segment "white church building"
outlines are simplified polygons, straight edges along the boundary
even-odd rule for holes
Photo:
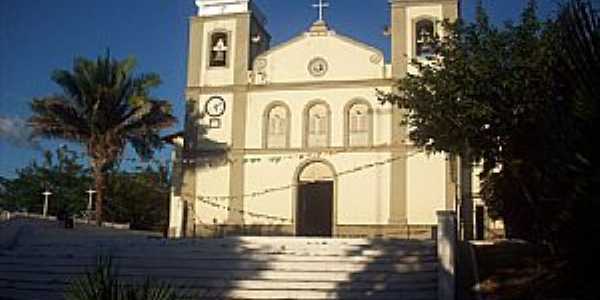
[[[170,209],[169,236],[174,237],[240,235],[278,235],[356,237],[429,237],[436,222],[436,210],[455,210],[457,185],[456,162],[445,155],[429,155],[411,143],[401,110],[389,104],[380,104],[377,91],[390,92],[396,80],[415,70],[409,63],[412,59],[426,59],[431,53],[431,37],[443,34],[442,19],[456,20],[458,13],[458,0],[390,0],[390,34],[391,59],[387,62],[381,50],[339,33],[323,19],[324,2],[317,1],[318,19],[297,36],[279,45],[270,46],[271,37],[265,28],[266,18],[251,0],[197,0],[198,14],[190,19],[188,66],[186,95],[187,103],[185,132],[175,140],[179,146],[175,156],[173,190]],[[341,0],[332,4],[344,5]]]

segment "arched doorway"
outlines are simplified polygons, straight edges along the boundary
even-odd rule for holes
[[[296,236],[318,236],[329,237],[333,235],[334,223],[334,201],[335,173],[332,167],[328,164],[322,161],[313,161],[305,164],[299,169],[297,180],[298,184],[297,186],[296,209],[295,217],[296,223]]]

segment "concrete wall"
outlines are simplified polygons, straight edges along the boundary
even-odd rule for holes
[[[445,209],[446,205],[446,164],[445,155],[428,155],[425,153],[419,153],[409,157],[408,162],[408,174],[407,178],[408,182],[408,220],[410,224],[437,224],[436,211]]]

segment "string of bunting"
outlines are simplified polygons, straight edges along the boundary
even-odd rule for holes
[[[229,212],[234,211],[242,215],[247,215],[251,217],[258,218],[275,221],[284,222],[293,222],[293,220],[288,218],[274,216],[262,213],[256,213],[251,211],[240,209],[233,208],[228,206],[213,202],[206,199],[202,197],[198,197],[199,201],[208,205],[212,207],[228,211]]]
[[[324,156],[331,156],[344,153],[352,153],[353,149],[344,148],[342,149],[329,150],[327,151],[305,152],[293,154],[281,155],[264,155],[267,157],[260,157],[237,159],[226,158],[225,160],[229,163],[233,163],[241,161],[245,164],[252,163],[259,163],[265,161],[273,163],[278,163],[285,160],[290,160],[292,159],[301,160],[305,158],[318,158]],[[215,162],[219,159],[211,158],[199,158],[195,159],[183,159],[182,162],[184,164],[192,164],[197,163],[210,165],[212,163],[219,164]],[[383,144],[382,145],[370,147],[370,149],[376,149],[387,145]]]
[[[320,157],[324,155],[333,155],[350,152],[349,150],[343,149],[335,150],[312,152],[305,152],[296,154],[280,155],[267,155],[267,157],[261,157],[238,159],[229,159],[231,158],[223,159],[230,163],[241,161],[246,164],[249,163],[257,163],[265,161],[273,163],[278,163],[284,160],[299,159],[314,157]],[[136,163],[143,163],[147,164],[152,163],[158,164],[165,163],[172,163],[173,159],[151,159],[129,158],[122,158],[121,161]],[[201,163],[201,164],[215,162],[219,160],[218,158],[213,157],[209,158],[183,159],[180,161],[184,164],[188,164]]]
[[[313,152],[306,152],[294,154],[280,155],[269,155],[258,157],[238,159],[224,158],[220,159],[215,157],[190,159],[182,159],[178,161],[184,164],[207,164],[210,168],[211,164],[219,165],[219,161],[225,161],[230,164],[242,161],[241,162],[245,164],[254,163],[260,163],[264,161],[267,161],[271,163],[280,163],[281,161],[294,159],[299,160],[306,158],[318,158],[324,156],[331,156],[343,153],[347,153],[351,152],[351,149],[337,149],[335,150]],[[151,159],[145,159],[128,157],[130,158],[122,158],[121,161],[133,163],[154,164],[170,164],[174,162],[172,159],[159,159],[155,158]],[[85,152],[77,152],[81,155],[85,155]],[[379,146],[375,146],[371,148],[376,148]]]
[[[392,157],[384,160],[371,163],[363,165],[350,169],[340,172],[334,175],[337,178],[370,169],[375,167],[384,165],[389,164],[406,157],[410,157],[415,155],[419,152],[414,152],[409,154]],[[286,185],[278,187],[269,188],[256,192],[241,195],[242,199],[247,198],[255,198],[276,192],[288,190],[299,186],[294,182],[293,184]],[[234,200],[239,198],[240,196],[200,196],[201,200],[213,201],[217,201]],[[329,179],[327,178],[320,178],[323,179]]]

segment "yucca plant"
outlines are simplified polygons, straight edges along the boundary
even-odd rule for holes
[[[149,158],[155,149],[161,146],[160,131],[173,125],[176,121],[171,112],[170,102],[156,99],[150,95],[150,90],[161,84],[160,77],[156,74],[145,74],[137,75],[132,72],[136,64],[134,59],[114,60],[108,52],[105,57],[100,57],[96,60],[81,58],[76,59],[72,71],[58,69],[52,76],[52,80],[63,89],[63,93],[35,99],[31,104],[33,115],[29,121],[34,135],[62,139],[84,145],[89,156],[95,182],[96,196],[96,221],[99,226],[102,222],[102,211],[107,181],[107,173],[121,157],[127,144],[131,144],[138,154],[144,158]]]
[[[86,272],[84,276],[73,281],[69,287],[65,295],[65,300],[173,300],[177,299],[177,295],[174,289],[167,284],[159,282],[146,278],[142,285],[128,284],[120,281],[112,263],[112,259],[107,257],[99,257],[94,270]]]

